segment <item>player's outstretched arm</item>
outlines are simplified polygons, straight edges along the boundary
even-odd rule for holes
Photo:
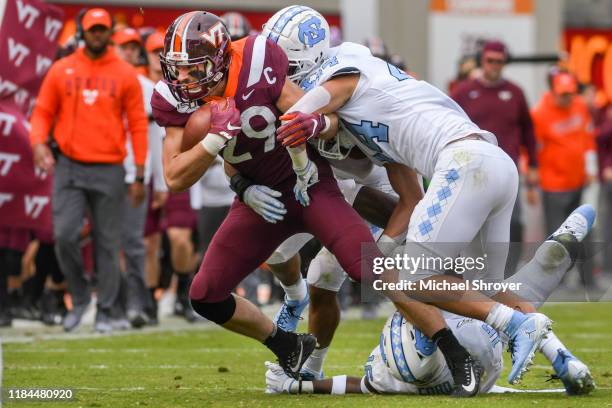
[[[215,157],[206,151],[200,143],[197,144],[185,152],[181,153],[181,146],[184,128],[176,127],[166,127],[166,135],[163,145],[163,157],[164,177],[170,191],[177,192],[185,190],[199,180],[213,162]]]
[[[390,183],[394,190],[398,194],[399,198],[398,204],[395,207],[384,231],[383,235],[379,241],[392,243],[393,241],[400,243],[404,239],[410,220],[413,210],[423,196],[422,190],[418,180],[416,172],[412,169],[402,164],[393,163],[389,163],[385,165]]]

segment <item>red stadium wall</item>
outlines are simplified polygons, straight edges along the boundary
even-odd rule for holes
[[[103,7],[110,12],[118,23],[126,24],[135,28],[146,27],[153,27],[162,31],[178,16],[193,9],[179,8],[143,7],[125,6],[109,6]],[[91,7],[91,5],[84,2],[81,4],[56,4],[64,11],[66,26],[65,33],[61,38],[66,39],[74,33],[74,18],[82,8]],[[236,11],[241,13],[246,16],[254,29],[259,31],[263,25],[274,13],[269,11],[220,10],[210,9],[210,12],[220,15],[228,11]],[[324,16],[330,24],[340,27],[340,15],[335,15],[325,14]]]

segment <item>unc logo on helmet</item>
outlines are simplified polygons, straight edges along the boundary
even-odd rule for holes
[[[329,24],[321,14],[309,7],[303,6],[290,6],[281,10],[269,19],[263,28],[262,35],[279,45],[287,55],[289,62],[288,78],[294,83],[298,83],[323,60],[325,52],[330,48]]]
[[[326,31],[321,28],[321,20],[315,16],[310,17],[310,18],[299,25],[298,30],[299,30],[298,35],[299,40],[304,44],[311,47],[317,44],[322,41],[326,38]]]

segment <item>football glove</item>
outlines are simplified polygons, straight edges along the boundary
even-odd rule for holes
[[[328,129],[330,125],[330,120],[323,114],[312,113],[292,112],[284,115],[280,117],[280,121],[287,122],[277,129],[277,140],[281,142],[284,147],[296,147],[305,143],[309,140],[317,136]]]
[[[245,190],[243,196],[243,201],[246,204],[269,223],[275,223],[278,221],[282,221],[287,211],[283,203],[274,197],[281,197],[281,193],[263,185],[252,185]]]
[[[310,198],[307,192],[308,188],[318,182],[318,170],[315,164],[309,159],[308,162],[304,168],[300,169],[294,169],[297,177],[296,182],[294,189],[294,194],[297,201],[304,207],[308,206],[310,203]]]

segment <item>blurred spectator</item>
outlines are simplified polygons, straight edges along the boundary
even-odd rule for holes
[[[599,159],[599,176],[601,184],[600,195],[600,204],[602,217],[600,219],[603,233],[602,237],[607,246],[612,242],[612,104],[608,104],[600,109],[595,118],[595,122],[598,159]],[[608,273],[612,272],[612,252],[607,249],[604,253],[604,268]]]
[[[226,27],[230,35],[231,40],[234,41],[242,38],[250,34],[251,30],[251,25],[246,17],[240,13],[236,12],[229,12],[220,16]]]
[[[188,322],[195,322],[199,317],[192,308],[189,298],[189,289],[196,265],[195,252],[194,244],[192,238],[197,226],[197,216],[190,203],[190,191],[185,191],[178,193],[170,193],[168,200],[164,208],[164,220],[166,228],[166,232],[170,243],[170,255],[172,268],[177,277],[177,288],[174,312],[175,315],[184,317]]]
[[[21,259],[28,246],[29,240],[29,232],[27,229],[3,227],[0,227],[0,327],[6,327],[11,326],[15,304],[11,304],[13,299],[19,299],[13,288],[9,288],[9,279],[16,279],[20,277],[21,273]]]
[[[140,327],[146,324],[148,319],[145,310],[151,308],[151,301],[145,279],[145,253],[144,233],[148,204],[146,198],[139,206],[134,207],[126,195],[123,205],[122,236],[122,248],[125,260],[127,284],[126,305],[127,318],[133,327]],[[148,132],[148,155],[145,163],[144,184],[147,190],[152,180],[153,200],[161,200],[165,202],[167,195],[167,189],[163,175],[161,147],[163,135],[161,128],[153,121],[150,101],[155,84],[145,76],[139,75],[138,78],[143,92],[145,110],[149,119]],[[138,64],[142,50],[142,44],[140,36],[136,30],[129,28],[125,28],[116,32],[113,38],[118,55],[127,62],[133,65]],[[127,156],[123,163],[126,171],[125,182],[127,186],[134,184],[136,177],[136,171],[132,146],[129,140],[126,145]]]
[[[499,145],[514,161],[518,165],[521,147],[525,149],[528,157],[529,170],[526,178],[528,203],[537,204],[537,193],[535,188],[537,183],[537,168],[536,145],[531,117],[524,93],[520,87],[507,79],[503,77],[503,69],[508,57],[508,53],[504,44],[498,41],[490,41],[484,44],[480,61],[482,72],[477,78],[465,80],[456,86],[451,96],[466,112],[471,119],[481,128],[492,132],[496,135]],[[520,243],[522,242],[521,201],[520,195],[516,199],[511,221],[511,245],[506,268],[506,276],[510,276],[515,272],[521,253]]]
[[[387,47],[384,43],[383,40],[377,37],[370,37],[363,42],[363,45],[369,48],[372,55],[378,58],[382,59],[386,61],[389,59],[389,53]]]
[[[538,152],[540,183],[543,194],[544,213],[546,225],[546,233],[552,233],[559,224],[580,204],[582,191],[596,176],[597,167],[591,117],[585,102],[577,94],[578,81],[568,72],[554,72],[550,78],[550,92],[545,93],[532,112],[538,144]],[[590,267],[582,267],[581,275],[584,285],[593,284]]]
[[[127,119],[133,146],[136,166],[136,182],[130,185],[128,192],[134,205],[140,205],[144,197],[143,178],[147,147],[147,123],[139,81],[133,67],[120,59],[109,45],[112,31],[112,19],[105,9],[94,8],[86,12],[82,20],[85,46],[67,57],[53,64],[43,82],[32,117],[31,140],[36,167],[49,172],[54,166],[53,217],[57,259],[66,277],[74,306],[64,320],[64,330],[71,331],[77,327],[90,301],[89,285],[83,273],[83,265],[79,245],[79,235],[86,211],[90,212],[93,222],[98,301],[95,328],[99,332],[112,331],[110,312],[118,294],[120,277],[119,264],[121,208],[125,193],[123,161],[126,154],[126,138],[124,118]],[[52,153],[45,143],[52,128],[60,152],[56,166]]]
[[[161,224],[162,214],[162,210],[165,205],[168,198],[168,192],[164,192],[154,190],[148,201],[149,202],[145,227],[145,234],[144,243],[146,250],[145,266],[146,284],[149,291],[149,299],[148,306],[145,308],[150,324],[157,324],[158,320],[157,305],[157,301],[155,297],[155,292],[159,285],[161,273],[160,268],[160,251],[162,239],[161,234],[162,228]],[[162,74],[159,56],[163,50],[164,44],[164,34],[158,32],[154,32],[147,37],[145,44],[145,49],[147,54],[149,79],[155,84],[162,79]],[[158,126],[154,121],[149,121],[149,134],[158,133],[159,137],[163,139],[163,129]],[[163,173],[158,176],[154,173],[154,183],[165,182],[163,178]],[[162,154],[157,152],[151,154]]]
[[[450,82],[448,86],[448,91],[450,95],[454,94],[458,85],[465,81],[476,78],[477,66],[477,62],[475,57],[471,55],[466,55],[461,57],[458,63],[457,74],[455,78]]]

